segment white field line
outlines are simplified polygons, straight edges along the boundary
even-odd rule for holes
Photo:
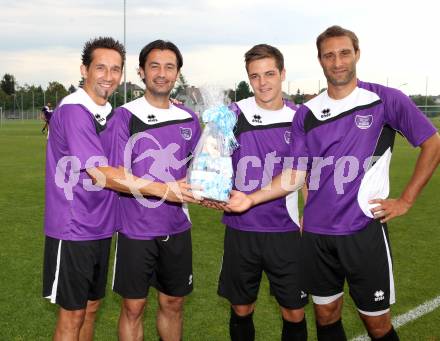
[[[421,317],[426,314],[431,312],[440,306],[440,296],[437,297],[420,305],[417,307],[407,312],[392,319],[393,326],[396,329],[408,323]],[[371,340],[366,333],[350,340],[351,341],[366,341]]]

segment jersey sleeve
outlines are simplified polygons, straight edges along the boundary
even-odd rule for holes
[[[413,146],[418,146],[421,144],[435,133],[436,129],[426,116],[421,112],[410,98],[397,90],[395,90],[385,98],[385,123],[390,125],[394,129],[400,131]]]
[[[307,146],[306,135],[304,124],[305,118],[309,111],[309,109],[305,106],[301,106],[296,112],[292,122],[291,133],[290,145],[291,157],[293,157],[293,169],[298,170],[305,171],[309,170],[310,161],[309,163],[310,156]]]
[[[100,157],[105,158],[105,153],[101,141],[97,132],[90,113],[84,108],[78,105],[65,105],[60,108],[61,112],[61,123],[63,127],[64,134],[70,155],[76,157],[80,160],[81,170],[84,170],[87,162],[91,157]]]

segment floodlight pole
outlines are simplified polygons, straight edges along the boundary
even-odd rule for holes
[[[427,111],[428,107],[427,109],[428,95],[428,77],[426,77],[425,90],[425,114],[426,116],[428,109]]]
[[[126,72],[127,68],[126,63],[127,60],[125,60],[124,71],[124,104],[127,103],[127,96],[126,79]],[[124,47],[127,52],[126,45],[126,0],[124,0]]]

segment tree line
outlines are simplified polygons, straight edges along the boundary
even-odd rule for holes
[[[19,86],[13,74],[5,73],[0,81],[0,107],[2,107],[4,112],[14,113],[18,115],[21,112],[26,111],[39,112],[44,105],[50,102],[53,108],[68,94],[76,91],[76,87],[71,84],[67,89],[60,82],[54,81],[49,82],[45,89],[40,85],[29,85],[27,82]],[[240,81],[234,89],[225,90],[225,96],[232,102],[247,98],[254,95],[249,85],[246,81]],[[436,96],[411,95],[410,97],[416,105],[421,106],[427,105],[430,106],[439,105],[436,101]],[[184,94],[189,85],[184,76],[181,73],[171,96],[178,99],[180,94]],[[119,106],[124,104],[124,97],[123,88],[121,85],[109,99],[110,103],[115,107]],[[297,104],[302,104],[307,100],[306,95],[298,89],[295,94],[284,96]],[[127,90],[127,101],[132,101],[135,97],[132,91]],[[78,82],[78,87],[82,87],[83,81],[82,79]],[[436,114],[440,111],[436,109]]]

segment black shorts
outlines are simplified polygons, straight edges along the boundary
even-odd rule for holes
[[[88,300],[98,300],[104,297],[108,271],[108,265],[111,242],[111,238],[99,240],[85,241],[69,241],[56,239],[46,236],[45,243],[44,259],[43,282],[43,296],[67,310],[78,310],[86,308]]]
[[[373,220],[362,230],[350,235],[337,236],[321,235],[305,232],[303,234],[301,253],[303,267],[302,276],[305,290],[314,296],[320,296],[314,302],[320,304],[325,304],[325,298],[343,293],[344,282],[347,278],[350,294],[359,310],[371,315],[385,311],[395,302],[395,295],[391,252],[386,224],[381,224],[378,220]]]
[[[306,305],[308,301],[307,294],[301,289],[299,276],[300,268],[299,264],[300,248],[300,235],[299,231],[279,232],[251,232],[238,230],[227,226],[225,232],[223,262],[219,281],[218,294],[229,300],[232,305],[247,305],[256,301],[263,270],[269,279],[271,293],[275,296],[279,305],[288,309],[298,309]]]
[[[120,233],[118,235],[117,245],[115,253],[115,262],[113,290],[124,298],[133,299],[145,298],[148,294],[149,287],[153,286],[159,291],[169,296],[182,297],[187,295],[193,290],[192,259],[192,252],[191,231],[189,230],[173,235],[160,237],[150,240],[146,240],[130,239]]]

